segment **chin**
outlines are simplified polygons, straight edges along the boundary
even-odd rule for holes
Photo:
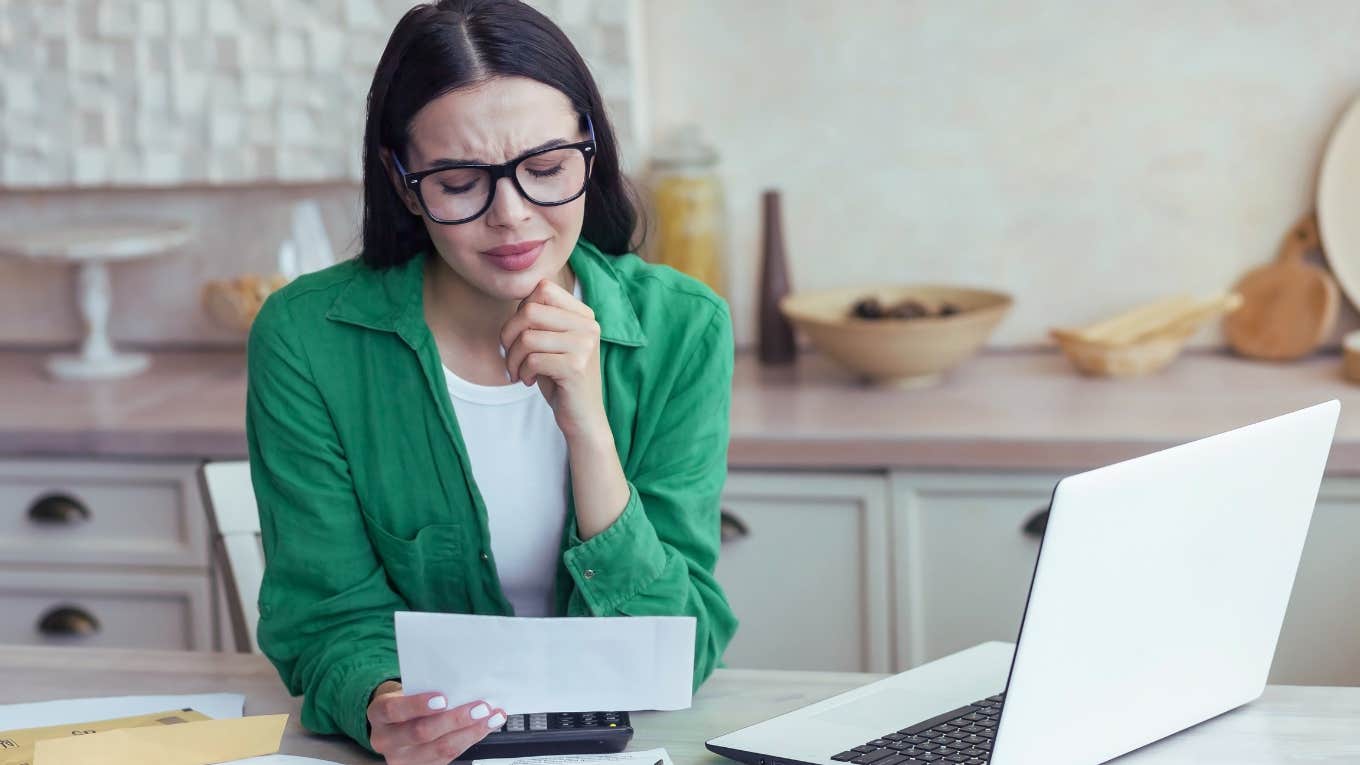
[[[562,266],[545,267],[537,263],[535,266],[524,271],[512,273],[497,271],[492,272],[487,284],[488,292],[499,298],[507,300],[521,300],[529,296],[542,280],[554,278]]]

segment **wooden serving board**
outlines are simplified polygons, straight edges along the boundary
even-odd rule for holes
[[[1235,351],[1246,357],[1277,361],[1297,359],[1310,354],[1322,343],[1334,328],[1339,308],[1339,293],[1335,281],[1326,270],[1306,261],[1307,253],[1321,248],[1316,217],[1310,213],[1298,221],[1285,236],[1276,261],[1247,273],[1233,289],[1243,297],[1241,308],[1225,316],[1223,328],[1228,342]]]

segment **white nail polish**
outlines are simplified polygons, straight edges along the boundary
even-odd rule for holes
[[[443,696],[431,698],[428,702],[428,707],[432,710],[442,710],[447,708],[447,701]]]
[[[487,721],[487,727],[492,730],[496,730],[502,727],[506,722],[506,717],[502,714],[498,713]]]
[[[484,704],[479,704],[469,712],[471,719],[476,720],[480,720],[486,717],[490,714],[489,708]]]

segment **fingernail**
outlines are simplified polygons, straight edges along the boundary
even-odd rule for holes
[[[484,704],[479,704],[470,711],[470,717],[474,720],[479,720],[487,717],[490,713],[489,708]]]
[[[496,730],[502,727],[506,721],[506,717],[502,714],[498,713],[487,721],[487,727],[492,730]]]
[[[442,696],[438,696],[430,699],[428,702],[428,707],[432,710],[441,710],[447,708],[447,700]]]

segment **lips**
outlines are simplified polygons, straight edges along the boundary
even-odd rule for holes
[[[542,245],[547,240],[535,240],[503,245],[484,251],[488,255],[494,257],[508,257],[525,254],[532,251]]]
[[[500,269],[513,272],[525,270],[533,266],[542,252],[547,240],[536,240],[502,245],[482,252],[490,262]]]

